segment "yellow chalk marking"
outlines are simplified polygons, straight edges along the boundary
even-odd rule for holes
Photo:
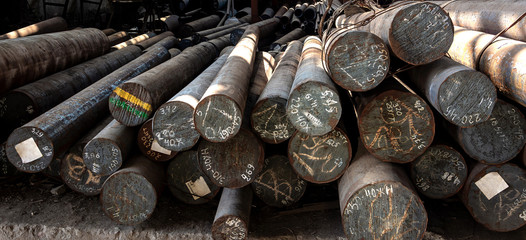
[[[118,96],[132,103],[133,104],[137,105],[148,111],[151,111],[151,105],[142,101],[136,97],[129,93],[125,91],[118,87],[113,91],[118,95]]]

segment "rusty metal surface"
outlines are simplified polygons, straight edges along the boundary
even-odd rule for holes
[[[435,199],[444,199],[452,196],[460,191],[466,181],[468,174],[468,169],[465,160],[459,152],[452,148],[446,145],[432,145],[421,155],[416,160],[411,163],[411,179],[415,187],[419,192],[427,197]]]
[[[194,120],[194,111],[199,101],[210,85],[226,61],[232,50],[231,49],[221,56],[190,83],[169,100],[158,108],[153,118],[153,129],[154,137],[161,147],[174,151],[184,151],[190,149],[196,144],[200,137],[199,132],[195,129]]]
[[[251,25],[247,29],[241,39],[227,59],[225,63],[195,108],[194,117],[195,128],[206,141],[220,142],[224,142],[230,139],[236,135],[241,127],[242,120],[248,94],[249,86],[255,59],[259,37],[259,28],[255,26]]]
[[[12,39],[34,35],[49,33],[58,32],[67,30],[67,24],[66,20],[61,17],[57,16],[22,28],[18,29],[2,35],[0,35],[0,40],[8,39]]]
[[[7,152],[10,162],[22,171],[31,172],[38,172],[47,167],[54,156],[66,151],[68,147],[74,143],[77,139],[100,119],[107,111],[108,98],[115,87],[133,77],[138,75],[152,67],[157,65],[169,58],[169,54],[167,50],[160,46],[156,51],[151,51],[139,57],[120,68],[48,111],[21,127],[14,130],[7,140]],[[24,156],[24,162],[21,160]]]
[[[224,188],[222,194],[212,227],[212,237],[215,239],[231,239],[242,240],[248,238],[248,224],[249,226],[251,207],[253,194],[250,187],[248,186],[238,189],[232,189]]]
[[[526,93],[525,89],[526,75],[526,43],[501,37],[487,47],[482,55],[479,62],[479,71],[487,75],[500,92],[509,98],[517,102],[523,106],[526,106]],[[473,68],[477,68],[475,61],[477,57],[488,42],[495,36],[458,27],[455,27],[455,37],[452,45],[448,52],[452,59],[466,66]]]
[[[361,141],[372,154],[383,161],[402,163],[410,162],[423,153],[432,143],[435,131],[435,121],[431,110],[424,100],[412,93],[395,90],[387,90],[375,96],[367,102],[360,105],[358,115],[358,124]]]
[[[290,166],[287,156],[281,155],[275,155],[265,159],[263,167],[259,175],[251,185],[256,195],[267,205],[277,207],[287,207],[299,201],[305,192],[307,185]]]
[[[157,163],[147,160],[143,155],[136,155],[128,162],[126,167],[111,175],[105,182],[100,195],[101,206],[105,214],[111,219],[119,224],[132,225],[137,225],[150,218],[156,206],[158,198],[162,192],[165,173],[163,167]]]
[[[310,182],[317,183],[327,183],[337,180],[345,171],[351,162],[352,154],[352,149],[350,141],[346,133],[341,128],[336,128],[325,135],[317,136],[312,136],[296,131],[289,140],[288,151],[288,157],[293,170],[302,178]]]
[[[211,200],[216,196],[220,189],[220,187],[214,185],[206,175],[201,172],[198,160],[198,152],[194,150],[188,150],[177,155],[169,164],[167,170],[167,178],[168,186],[174,196],[179,200],[187,204],[202,204]]]
[[[422,202],[414,191],[411,182],[401,166],[391,163],[383,162],[377,159],[372,155],[360,144],[358,151],[353,161],[339,182],[338,188],[341,216],[345,233],[349,239],[422,239],[427,226],[428,218]]]
[[[109,47],[108,37],[102,31],[92,28],[59,32],[44,34],[0,41],[0,79],[2,79],[0,86],[0,94],[14,87],[17,87],[32,82],[42,77],[95,57],[102,55]]]
[[[458,142],[467,154],[472,158],[486,164],[502,164],[512,159],[519,154],[526,142],[526,120],[518,108],[509,103],[499,99],[496,103],[492,113],[488,120],[469,128],[452,127],[453,132],[453,136]]]
[[[171,159],[176,156],[177,152],[162,148],[159,144],[154,138],[152,127],[152,119],[149,119],[142,125],[139,131],[137,139],[137,143],[142,154],[152,161],[159,161],[163,162]]]
[[[514,230],[526,225],[526,170],[523,169],[513,164],[507,163],[502,165],[490,166],[479,163],[472,169],[460,196],[465,206],[476,221],[492,231],[505,232]]]
[[[440,58],[445,55],[453,40],[453,24],[448,16],[438,5],[427,2],[416,2],[413,4],[409,4],[405,1],[399,2],[401,6],[394,8],[395,4],[391,5],[394,9],[383,14],[377,16],[365,26],[359,27],[356,29],[370,32],[380,37],[388,45],[395,56],[410,64],[417,65],[429,63]],[[337,27],[342,27],[362,21],[372,16],[374,12],[365,12],[356,14],[347,18],[341,17],[336,24]]]
[[[206,141],[201,141],[198,146],[199,156],[199,163],[202,170],[216,186],[231,188],[239,188],[247,185],[254,181],[263,167],[264,156],[263,143],[250,131],[243,128],[233,138],[225,142],[214,143]]]
[[[379,85],[388,74],[390,63],[389,49],[379,37],[371,33],[354,30],[339,29],[330,34],[327,39],[323,44],[323,63],[326,70],[336,84],[348,90],[361,92],[369,90]]]
[[[474,70],[458,63],[446,57],[444,57],[432,63],[420,66],[409,70],[409,78],[425,96],[434,108],[447,120],[452,123],[461,127],[469,127],[485,121],[489,118],[497,99],[497,95],[495,87],[488,77],[482,73]]]
[[[48,110],[117,69],[141,55],[141,50],[136,47],[125,48],[88,61],[41,79],[8,92],[5,96],[0,98],[0,121],[2,121],[5,128],[11,130],[28,122]]]
[[[302,54],[288,100],[287,105],[287,116],[294,127],[301,132],[312,135],[318,136],[323,135],[331,131],[336,126],[340,119],[342,110],[339,97],[338,92],[334,84],[323,68],[322,61],[322,50],[320,38],[314,37],[308,37],[305,41],[303,47]]]

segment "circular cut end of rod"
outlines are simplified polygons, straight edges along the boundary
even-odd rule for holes
[[[238,188],[243,187],[253,182],[256,177],[262,169],[264,157],[263,145],[255,135],[250,131],[242,128],[241,131],[231,139],[225,142],[220,142],[216,143],[207,141],[201,141],[198,147],[199,155],[199,163],[203,173],[207,175],[214,184],[221,187],[234,188]]]
[[[179,152],[187,150],[193,147],[198,141],[200,136],[199,132],[195,129],[194,122],[194,108],[190,105],[186,103],[178,101],[174,101],[172,102],[168,102],[160,106],[156,112],[153,121],[153,129],[154,137],[160,146],[166,149]]]
[[[109,98],[109,110],[114,118],[121,123],[127,126],[137,126],[143,124],[149,117],[152,113],[153,109],[152,103],[153,101],[151,96],[147,89],[146,89],[140,84],[130,82],[126,82],[115,89],[111,94]]]
[[[173,195],[182,202],[189,204],[202,204],[207,202],[214,198],[219,191],[220,188],[211,182],[207,176],[203,174],[200,168],[198,160],[198,152],[193,150],[183,152],[175,157],[168,166],[167,173],[167,180],[169,188]]]
[[[297,131],[290,139],[288,147],[288,155],[290,164],[296,173],[302,178],[310,182],[317,183],[327,183],[338,179],[346,170],[351,160],[352,154],[352,150],[349,139],[341,129],[337,128],[327,134],[320,136],[311,136]]]
[[[402,9],[398,12],[392,21],[389,37],[389,43],[392,50],[397,57],[406,62],[413,65],[419,65],[429,63],[440,58],[445,55],[452,43],[454,34],[453,24],[447,13],[438,5],[426,2],[427,3],[416,3]]]
[[[492,113],[488,120],[469,128],[460,128],[460,144],[468,155],[476,160],[486,164],[502,164],[514,158],[519,153],[526,143],[526,121],[520,110],[511,104],[498,99]]]
[[[83,156],[84,162],[87,168],[92,172],[97,175],[109,175],[115,172],[122,166],[123,160],[123,155],[121,151],[119,146],[113,141],[108,139],[100,138],[95,138],[88,142],[84,148],[83,152]]]
[[[423,153],[427,148],[432,143],[435,131],[434,117],[430,108],[423,99],[411,93],[394,90],[389,90],[380,94],[370,101],[364,108],[359,115],[359,128],[361,141],[365,146],[368,151],[380,160],[388,162],[407,163],[412,161]]]
[[[513,164],[505,164],[497,166],[486,166],[479,172],[472,172],[469,178],[473,181],[468,181],[463,189],[463,201],[466,207],[476,221],[492,231],[505,232],[516,230],[526,225],[526,187],[524,179],[526,179],[526,171],[523,169]]]
[[[264,99],[256,104],[252,112],[251,117],[253,129],[264,142],[273,144],[277,144],[285,141],[291,137],[295,130],[294,126],[292,125],[287,116],[286,109],[287,100],[280,98],[271,98],[267,99]]]
[[[138,146],[141,153],[149,159],[153,161],[157,161],[162,162],[167,161],[175,157],[178,152],[169,150],[162,147],[159,144],[154,138],[152,130],[152,119],[149,119],[142,125],[139,131],[137,139]]]
[[[420,156],[414,161],[411,164],[411,179],[416,189],[421,193],[427,197],[435,199],[445,199],[459,192],[466,180],[468,173],[467,166],[461,154],[452,148],[444,145],[436,145],[428,148],[425,153]]]
[[[307,186],[306,182],[299,177],[297,173],[293,171],[286,156],[279,155],[275,155],[266,159],[262,171],[256,179],[251,185],[256,195],[267,205],[281,208],[289,206],[300,200],[304,193]]]
[[[247,239],[248,235],[248,228],[247,224],[240,218],[236,216],[231,215],[227,215],[219,218],[215,220],[212,226],[212,235],[213,239],[220,240],[240,240]]]
[[[27,94],[23,92],[15,91],[11,91],[6,94],[6,96],[0,99],[0,119],[2,119],[8,128],[13,129],[22,125],[30,121],[36,117],[40,114],[40,110],[31,97]]]
[[[346,30],[329,38],[324,58],[325,64],[331,77],[335,83],[348,90],[361,92],[369,90],[379,85],[387,75],[390,63],[389,50],[383,41],[378,37],[371,33],[360,31],[350,31]]]
[[[399,182],[379,182],[365,186],[354,193],[346,202],[342,211],[342,220],[344,231],[348,239],[374,239],[380,236],[386,239],[422,239],[427,226],[428,219],[426,211],[423,204],[417,195]]]
[[[212,95],[201,100],[195,108],[194,117],[195,128],[205,140],[212,142],[224,142],[234,137],[240,131],[242,120],[242,111],[235,101],[229,97],[224,95]]]
[[[294,127],[299,131],[309,135],[318,136],[326,134],[333,130],[340,120],[342,109],[339,97],[338,92],[322,83],[309,81],[299,86],[292,90],[287,105],[287,116]]]
[[[438,101],[439,107],[445,119],[458,126],[463,127],[469,127],[485,121],[489,118],[495,105],[497,99],[497,95],[495,87],[489,78],[480,72],[471,70],[466,70],[457,72],[449,76],[440,87],[438,97]]]
[[[6,153],[9,160],[17,169],[23,172],[34,173],[44,170],[51,162],[54,156],[54,149],[53,142],[44,131],[36,127],[28,127],[24,126],[16,129],[12,132],[7,141],[6,149]]]
[[[108,217],[119,224],[132,225],[137,225],[148,219],[154,211],[157,201],[157,194],[155,189],[153,186],[145,177],[133,172],[117,172],[109,177],[104,184],[100,197],[103,210]]]
[[[85,166],[84,161],[81,155],[70,153],[61,161],[61,170],[60,175],[65,184],[70,188],[75,191],[83,194],[87,196],[94,196],[100,194],[103,184],[109,176],[105,176],[97,175],[92,172]]]

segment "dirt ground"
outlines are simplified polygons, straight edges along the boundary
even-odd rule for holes
[[[72,191],[66,187],[59,188],[58,195],[52,194],[50,190],[63,185],[59,182],[37,174],[0,181],[2,192],[0,199],[0,239],[174,239],[211,239],[210,230],[219,199],[218,197],[206,204],[197,206],[187,205],[177,201],[168,190],[164,192],[152,217],[138,226],[125,226],[116,224],[103,214],[98,197],[87,197]],[[249,239],[346,239],[341,226],[335,185],[309,185],[309,189],[301,202],[288,209],[278,209],[267,207],[255,198],[253,205],[249,233]],[[498,233],[489,231],[472,220],[469,214],[458,200],[454,198],[446,201],[425,201],[429,216],[428,230],[423,238],[435,240],[444,239],[526,239],[526,227],[509,233]]]

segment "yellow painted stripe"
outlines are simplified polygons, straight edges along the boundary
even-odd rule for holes
[[[118,87],[113,91],[118,95],[118,96],[128,101],[133,104],[137,105],[148,111],[151,111],[151,105],[142,101],[136,97],[129,93],[125,91]]]

